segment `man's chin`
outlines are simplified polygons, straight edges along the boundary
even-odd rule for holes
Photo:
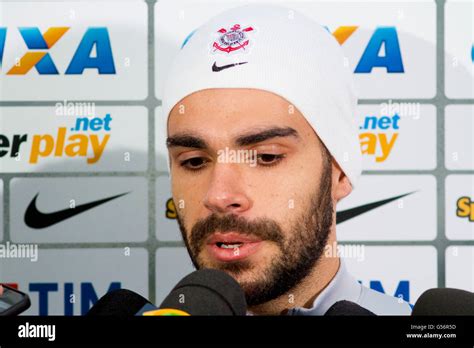
[[[249,260],[242,260],[238,261],[224,262],[213,260],[207,260],[203,262],[199,262],[199,267],[200,269],[204,268],[208,268],[220,270],[225,272],[233,276],[239,275],[245,272],[251,272],[253,268],[255,268],[255,264]]]
[[[220,270],[225,272],[234,278],[239,284],[251,282],[257,279],[261,278],[262,272],[261,268],[262,266],[261,262],[256,261],[247,259],[237,261],[225,262],[213,260],[206,260],[202,262],[198,262],[200,269],[204,268],[208,268]],[[260,273],[260,277],[258,276]]]
[[[198,260],[199,269],[206,268],[210,268],[220,270],[225,272],[236,280],[244,291],[248,305],[257,305],[274,298],[270,293],[270,298],[267,292],[271,293],[273,288],[281,284],[273,283],[275,272],[273,263],[278,259],[277,255],[271,257],[258,259],[256,260],[248,259],[230,262],[222,262],[210,259],[202,259]]]

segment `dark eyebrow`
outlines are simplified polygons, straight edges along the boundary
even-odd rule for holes
[[[166,143],[166,144],[168,148],[177,147],[187,147],[191,148],[204,149],[208,148],[207,144],[202,138],[187,134],[178,134],[167,138]]]
[[[286,128],[278,127],[275,127],[258,132],[240,136],[236,138],[235,143],[239,146],[246,146],[255,144],[272,138],[279,137],[285,137],[292,136],[299,139],[298,132],[294,129],[290,127],[284,127]]]
[[[235,140],[236,146],[246,146],[255,144],[270,139],[277,137],[285,137],[292,136],[299,139],[298,131],[290,127],[273,127],[268,129],[254,133],[239,136]],[[184,147],[200,149],[209,149],[208,145],[205,140],[197,136],[186,134],[177,134],[167,138],[166,142],[167,148],[178,147]]]

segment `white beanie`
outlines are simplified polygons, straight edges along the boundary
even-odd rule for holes
[[[171,109],[183,98],[197,91],[214,88],[248,88],[264,90],[281,96],[301,112],[349,179],[354,188],[361,173],[361,153],[355,119],[357,99],[354,90],[352,77],[340,46],[333,36],[322,26],[305,16],[288,8],[264,4],[251,4],[223,12],[202,25],[187,38],[172,65],[165,83],[162,103],[164,119],[166,125]]]

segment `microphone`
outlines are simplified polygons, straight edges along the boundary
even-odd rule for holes
[[[151,305],[151,303],[143,297],[132,291],[125,289],[117,289],[119,290],[110,291],[97,301],[95,305],[86,313],[86,316],[112,316],[120,318],[127,318],[133,316],[142,308],[146,305]]]
[[[353,302],[345,300],[337,302],[330,307],[324,315],[325,316],[376,316],[376,314]]]
[[[246,302],[244,293],[239,284],[230,276],[224,272],[212,269],[203,269],[192,273],[183,278],[173,289],[158,308],[142,296],[132,291],[125,289],[120,289],[112,291],[103,296],[88,312],[85,316],[114,316],[120,318],[127,318],[133,316],[167,316],[208,315],[227,316],[246,315]]]
[[[182,316],[188,315],[199,316],[207,316],[211,315],[222,316],[242,316],[246,315],[247,306],[244,293],[237,281],[225,272],[213,269],[203,269],[194,272],[183,278],[173,289],[156,310],[149,310],[151,305],[145,304],[142,309],[136,315],[153,316],[173,315]]]
[[[412,311],[412,316],[420,316],[429,315],[436,316],[459,315],[474,316],[474,293],[463,290],[451,288],[434,288],[426,291],[420,296],[416,302]]]

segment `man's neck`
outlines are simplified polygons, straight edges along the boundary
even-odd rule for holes
[[[258,315],[279,315],[283,314],[289,309],[297,307],[311,308],[313,303],[316,298],[332,280],[336,274],[340,266],[340,259],[337,257],[327,257],[323,256],[316,264],[310,274],[306,277],[295,287],[283,295],[271,301],[255,306],[249,307],[249,311],[253,314]]]

